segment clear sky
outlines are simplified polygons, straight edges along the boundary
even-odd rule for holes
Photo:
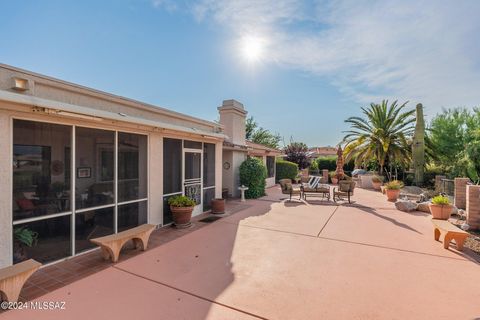
[[[225,99],[238,99],[260,125],[281,134],[287,143],[292,138],[312,146],[335,145],[341,140],[345,117],[360,114],[360,107],[384,99],[410,101],[411,108],[420,101],[424,104],[427,117],[439,112],[444,107],[463,106],[471,108],[480,104],[480,1],[399,1],[310,1],[280,0],[206,0],[194,1],[152,0],[12,1],[0,0],[0,62],[8,64],[210,120],[218,119],[216,107]]]

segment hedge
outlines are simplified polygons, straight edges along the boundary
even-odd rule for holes
[[[298,165],[295,163],[283,160],[278,160],[277,158],[276,165],[276,182],[277,182],[282,179],[292,179],[292,180],[297,176],[298,172]]]
[[[266,184],[265,180],[267,175],[267,170],[265,166],[262,161],[256,158],[249,158],[240,165],[240,183],[245,186],[249,188],[249,189],[245,191],[245,197],[251,199],[259,198],[265,195],[265,190]]]

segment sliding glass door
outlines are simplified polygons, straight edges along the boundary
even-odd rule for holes
[[[22,120],[13,120],[13,231],[14,263],[27,259],[33,258],[43,263],[58,260],[94,247],[91,243],[90,239],[124,230],[147,222],[148,191],[147,186],[147,136],[138,134],[74,126],[70,126]]]

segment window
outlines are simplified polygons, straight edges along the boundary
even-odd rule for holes
[[[203,175],[204,179],[203,184],[204,187],[208,187],[215,186],[215,144],[205,143],[204,145],[203,164],[203,168],[204,172]]]
[[[14,263],[33,258],[43,263],[50,262],[93,248],[90,239],[103,236],[134,227],[147,222],[148,213],[147,174],[148,138],[143,135],[80,127],[21,120],[14,119],[13,124],[13,183],[12,188],[13,202],[13,259]],[[31,247],[21,240],[32,236],[37,239]],[[71,147],[73,138],[75,143],[75,150]],[[75,196],[75,207],[72,200]],[[118,189],[118,197],[114,196]]]
[[[76,209],[91,208],[110,204],[114,205],[114,152],[115,132],[111,131],[88,128],[76,127]]]
[[[184,148],[197,149],[202,149],[202,142],[186,140],[184,140]]]
[[[71,140],[71,127],[59,125],[19,120],[14,120],[13,127],[13,202],[13,221],[17,220],[71,211],[70,193],[71,187],[68,172],[70,165],[66,165],[64,161],[69,158]]]
[[[275,176],[275,157],[273,156],[267,156],[266,159],[267,172],[267,176],[270,178]]]
[[[164,189],[164,194],[178,193],[182,193],[182,140],[174,139],[164,138],[163,147],[163,167],[164,177],[163,181]]]

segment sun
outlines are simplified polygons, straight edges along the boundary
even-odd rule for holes
[[[247,62],[252,63],[259,61],[262,57],[264,53],[264,41],[258,37],[252,36],[244,36],[241,41],[241,48],[242,56],[245,58]]]

